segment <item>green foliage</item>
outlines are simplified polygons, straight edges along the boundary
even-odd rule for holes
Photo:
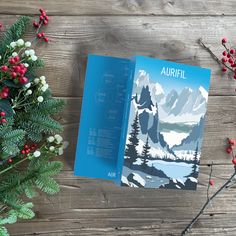
[[[1,40],[0,47],[0,55],[4,55],[6,50],[7,50],[7,46],[13,41],[15,41],[22,37],[26,30],[30,22],[30,18],[26,16],[22,16],[8,29]]]

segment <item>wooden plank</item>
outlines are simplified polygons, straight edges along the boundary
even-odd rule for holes
[[[58,2],[45,0],[39,1],[29,0],[25,0],[23,4],[19,4],[19,1],[15,0],[8,1],[0,1],[0,14],[37,14],[37,9],[43,6],[50,15],[128,15],[161,15],[165,16],[172,15],[182,15],[186,16],[191,15],[235,15],[236,2],[232,0],[223,1],[211,0],[207,1],[199,0],[184,1],[184,0],[173,1],[163,0],[165,1],[145,0],[105,0],[96,1],[90,0],[78,0],[56,1]]]
[[[209,172],[209,167],[203,165],[199,178],[199,186],[197,191],[163,190],[126,188],[116,186],[108,181],[84,179],[72,177],[71,171],[63,172],[57,178],[61,187],[61,192],[55,196],[49,198],[41,196],[37,199],[36,206],[37,214],[35,219],[27,224],[23,221],[13,226],[9,226],[10,232],[14,235],[70,235],[102,235],[127,235],[131,235],[136,232],[139,235],[151,235],[156,232],[156,235],[178,235],[185,226],[197,212],[206,199],[206,190]],[[225,232],[232,236],[236,229],[234,219],[236,203],[232,198],[236,192],[236,188],[234,187],[220,194],[218,198],[199,220],[195,226],[193,232],[200,235],[206,235],[214,232],[219,234]],[[213,177],[216,183],[215,187],[210,189],[212,194],[225,180],[233,172],[232,167],[225,165],[214,165]],[[225,228],[228,223],[231,227]]]
[[[226,140],[227,137],[232,138],[236,138],[236,131],[234,128],[236,125],[236,97],[234,96],[210,96],[207,109],[207,113],[205,127],[204,138],[202,152],[201,163],[204,164],[210,163],[212,160],[216,163],[220,163],[231,164],[230,156],[225,152]],[[73,169],[77,139],[82,99],[80,98],[65,98],[66,102],[66,106],[64,110],[58,117],[64,126],[64,138],[70,142],[68,149],[62,159],[65,164],[65,169],[68,170]]]
[[[35,51],[45,59],[46,66],[43,72],[48,79],[55,96],[81,96],[83,92],[84,76],[87,53],[93,53],[124,57],[130,57],[137,54],[144,55],[210,68],[212,72],[210,95],[235,95],[235,89],[236,81],[227,79],[225,76],[222,76],[221,69],[205,50],[202,49],[196,42],[199,37],[203,38],[205,42],[209,44],[215,53],[220,56],[222,49],[220,42],[221,37],[225,35],[232,41],[232,45],[236,45],[236,39],[229,36],[234,35],[234,27],[236,23],[236,17],[226,17],[222,18],[216,17],[170,17],[167,21],[165,17],[139,17],[117,16],[117,17],[69,16],[65,17],[53,16],[47,30],[47,34],[51,41],[49,45],[44,44]],[[0,15],[0,21],[9,25],[17,18],[13,16]],[[27,35],[28,39],[32,34]]]

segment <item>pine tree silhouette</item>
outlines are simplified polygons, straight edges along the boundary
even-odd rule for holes
[[[129,142],[126,146],[125,154],[128,158],[125,159],[125,163],[129,166],[130,166],[136,161],[138,157],[138,153],[136,147],[138,146],[139,142],[138,135],[140,131],[139,123],[138,112],[137,112],[133,122],[131,126],[132,127],[132,131],[130,133]]]
[[[198,142],[194,153],[194,159],[193,164],[194,162],[192,169],[192,171],[190,175],[194,177],[197,177],[197,171],[199,162],[198,159]]]
[[[148,159],[150,156],[150,148],[151,148],[148,142],[148,138],[147,136],[146,142],[143,146],[143,150],[141,156],[142,164],[141,164],[144,169],[147,165]]]

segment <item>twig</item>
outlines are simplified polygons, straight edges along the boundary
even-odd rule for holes
[[[204,44],[201,38],[198,40],[198,42],[205,50],[209,52],[209,53],[216,62],[220,65],[222,65],[226,67],[231,71],[234,72],[234,70],[220,60],[213,52],[210,48],[205,45],[205,42]],[[227,50],[228,50],[225,46],[224,44],[224,46],[226,49]]]
[[[231,176],[217,191],[209,198],[208,198],[206,202],[202,207],[199,212],[186,227],[182,232],[181,235],[182,236],[186,235],[192,227],[196,222],[198,219],[203,213],[205,209],[214,198],[221,192],[225,189],[227,188],[227,187],[231,182],[236,175],[236,167],[234,167],[234,172]]]
[[[212,176],[213,166],[213,162],[211,163],[211,167],[210,171],[208,184],[207,191],[207,198],[209,201],[209,193],[210,185],[210,181]]]

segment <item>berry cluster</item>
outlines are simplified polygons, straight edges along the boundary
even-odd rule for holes
[[[0,115],[1,119],[0,118],[0,123],[6,123],[7,121],[5,117],[6,116],[6,112],[2,111],[1,113],[0,111]]]
[[[48,24],[49,18],[47,15],[45,10],[41,8],[39,10],[41,14],[39,17],[39,21],[38,22],[36,21],[33,22],[34,27],[40,29],[40,27],[44,25],[46,26]],[[37,34],[37,38],[39,39],[43,39],[45,42],[49,42],[49,38],[45,36],[45,32],[38,32]]]
[[[10,89],[6,86],[5,86],[1,89],[0,96],[2,99],[7,99],[9,95]]]
[[[37,145],[35,144],[30,144],[32,145],[26,144],[25,144],[23,149],[21,150],[21,154],[26,155],[30,153],[30,152],[35,150],[37,147]]]
[[[236,50],[232,48],[231,49],[227,47],[226,43],[228,42],[227,38],[223,38],[221,42],[222,42],[222,46],[224,47],[224,51],[222,53],[223,57],[221,59],[221,63],[223,64],[222,71],[223,72],[225,73],[226,72],[229,70],[233,72],[234,72],[234,79],[236,79],[236,68],[235,70],[236,64]]]
[[[236,144],[236,140],[232,139],[228,139],[228,148],[227,146],[226,151],[228,154],[232,154],[232,162],[235,166],[236,164],[236,156],[234,156],[233,149],[233,148]]]

